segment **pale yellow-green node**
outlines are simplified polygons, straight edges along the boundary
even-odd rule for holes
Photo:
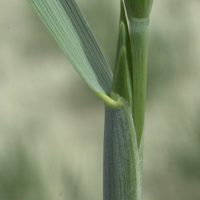
[[[110,96],[104,93],[95,92],[98,96],[102,98],[106,105],[113,108],[124,107],[125,105],[125,100],[117,94],[113,92],[110,93]]]

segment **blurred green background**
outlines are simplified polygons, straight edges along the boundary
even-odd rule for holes
[[[68,61],[39,19],[27,0],[0,0],[0,102],[0,200],[102,200],[103,131],[104,127],[104,106],[102,100],[92,93]],[[147,96],[144,161],[143,200],[200,200],[200,195],[200,66],[200,1],[166,0],[159,1],[155,0],[151,16]],[[119,17],[119,0],[76,0],[88,21],[110,65],[114,67],[115,53],[117,41]]]

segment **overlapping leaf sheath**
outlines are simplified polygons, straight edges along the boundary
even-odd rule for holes
[[[104,192],[104,200],[141,200],[141,179],[139,151],[138,151],[136,135],[135,131],[132,117],[131,110],[126,101],[121,99],[122,103],[120,107],[114,108],[106,105],[105,114],[105,120],[104,143]]]
[[[104,172],[105,184],[104,190],[106,195],[104,200],[110,200],[108,199],[116,200],[120,199],[127,200],[141,200],[142,182],[143,156],[144,128],[144,117],[145,111],[146,89],[147,64],[148,52],[148,33],[149,15],[151,8],[152,0],[121,0],[121,6],[120,25],[115,69],[112,90],[124,98],[130,114],[125,116],[125,110],[118,108],[107,110],[107,121],[112,114],[111,121],[108,125],[113,128],[105,128],[105,137],[107,141],[107,144],[104,149],[105,153],[104,154],[105,162],[108,163],[104,166],[110,166],[108,169],[112,175],[106,179],[106,172]],[[127,182],[125,170],[131,177]],[[134,142],[131,144],[129,140],[131,136]],[[133,162],[129,163],[128,154]],[[126,167],[131,165],[132,172]],[[132,154],[130,157],[129,150],[132,149]],[[109,155],[110,159],[106,159],[105,155]],[[112,188],[110,193],[106,188]],[[108,185],[111,181],[115,184]],[[118,170],[123,173],[117,174]],[[120,166],[116,163],[123,163]],[[131,119],[132,123],[129,123]]]
[[[131,71],[132,92],[133,96],[132,97],[132,111],[133,117],[137,138],[138,146],[140,146],[140,143],[143,136],[144,128],[145,105],[146,99],[146,89],[147,71],[148,49],[148,36],[149,16],[152,6],[153,0],[124,0],[121,8],[123,9],[125,8],[127,22],[129,29],[129,42],[131,45],[131,51],[130,49],[131,57],[131,67],[130,73]],[[122,13],[125,11],[121,11]]]

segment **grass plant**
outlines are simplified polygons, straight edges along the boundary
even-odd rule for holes
[[[74,0],[29,0],[64,52],[72,64],[91,89],[105,101],[105,121],[104,144],[104,169],[103,188],[104,192],[103,197],[104,200],[142,200],[142,179],[144,135],[144,120],[146,91],[147,62],[148,54],[148,36],[149,16],[152,6],[153,0],[121,0],[121,6],[118,43],[117,47],[115,68],[113,74],[107,63],[86,21]]]

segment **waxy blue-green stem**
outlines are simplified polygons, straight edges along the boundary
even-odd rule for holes
[[[141,200],[142,182],[143,133],[146,90],[146,76],[147,60],[148,38],[148,18],[153,0],[121,0],[120,32],[118,46],[117,50],[116,67],[114,74],[113,83],[112,80],[112,74],[88,25],[76,4],[75,0],[29,0],[32,4],[59,44],[71,62],[85,81],[106,103],[104,150],[104,200]],[[111,91],[111,83],[112,89],[116,94]]]

